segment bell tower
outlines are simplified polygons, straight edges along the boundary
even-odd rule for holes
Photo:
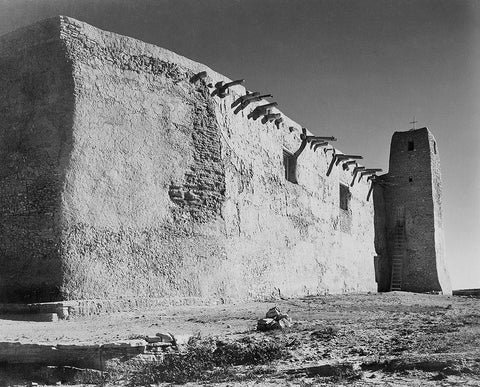
[[[416,292],[441,292],[445,294],[451,293],[451,287],[445,263],[444,234],[442,216],[442,187],[438,146],[431,132],[426,127],[402,132],[395,132],[392,136],[388,174],[380,177],[381,189],[376,192],[377,202],[381,201],[384,209],[383,233],[385,238],[380,254],[383,281],[379,281],[379,291],[398,290]],[[384,196],[379,200],[379,195]]]

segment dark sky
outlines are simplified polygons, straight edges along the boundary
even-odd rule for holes
[[[427,126],[436,137],[442,162],[447,257],[454,288],[480,287],[480,248],[476,243],[480,238],[480,130],[480,2],[459,0],[416,0],[412,1],[392,0],[189,0],[151,1],[75,0],[0,0],[0,34],[44,18],[61,14],[85,21],[100,28],[130,36],[167,48],[196,61],[203,63],[233,79],[244,78],[249,89],[272,93],[284,113],[317,134],[337,136],[337,147],[346,152],[364,154],[366,165],[387,169],[390,140],[393,131],[409,129],[413,115],[418,120],[417,127]]]

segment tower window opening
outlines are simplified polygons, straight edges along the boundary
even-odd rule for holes
[[[434,141],[433,144],[434,154],[437,154],[436,141]]]
[[[351,195],[348,186],[344,185],[345,184],[340,184],[340,208],[343,210],[347,211],[349,210],[349,206]]]
[[[296,166],[297,162],[296,158],[292,154],[285,150],[283,150],[283,162],[285,177],[286,180],[296,184],[297,183],[296,174]]]
[[[412,141],[408,141],[408,151],[413,151],[414,149],[414,142]]]

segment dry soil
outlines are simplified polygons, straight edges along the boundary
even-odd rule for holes
[[[404,386],[480,386],[480,299],[474,298],[392,292],[380,294],[354,294],[315,296],[296,299],[281,299],[264,302],[239,303],[197,307],[172,307],[81,317],[70,320],[47,323],[0,319],[0,341],[45,342],[91,342],[102,343],[165,332],[180,335],[196,334],[204,338],[210,337],[228,342],[247,338],[260,341],[267,336],[283,344],[287,350],[285,356],[266,365],[232,367],[230,376],[224,381],[192,381],[187,385],[212,384],[221,386],[246,385],[297,385],[301,386],[334,385],[368,386],[373,385]],[[293,319],[293,326],[282,331],[260,332],[256,331],[256,322],[274,305]],[[350,372],[342,373],[340,368],[346,365],[354,370],[354,375]]]

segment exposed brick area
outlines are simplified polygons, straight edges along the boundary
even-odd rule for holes
[[[222,158],[219,128],[216,122],[214,109],[206,94],[207,90],[205,86],[202,90],[204,94],[194,108],[193,130],[192,134],[194,150],[193,156],[194,162],[185,174],[185,183],[181,185],[172,184],[169,188],[169,195],[173,202],[181,208],[176,212],[176,216],[181,216],[187,211],[195,221],[205,221],[219,215],[225,198],[225,173]]]

